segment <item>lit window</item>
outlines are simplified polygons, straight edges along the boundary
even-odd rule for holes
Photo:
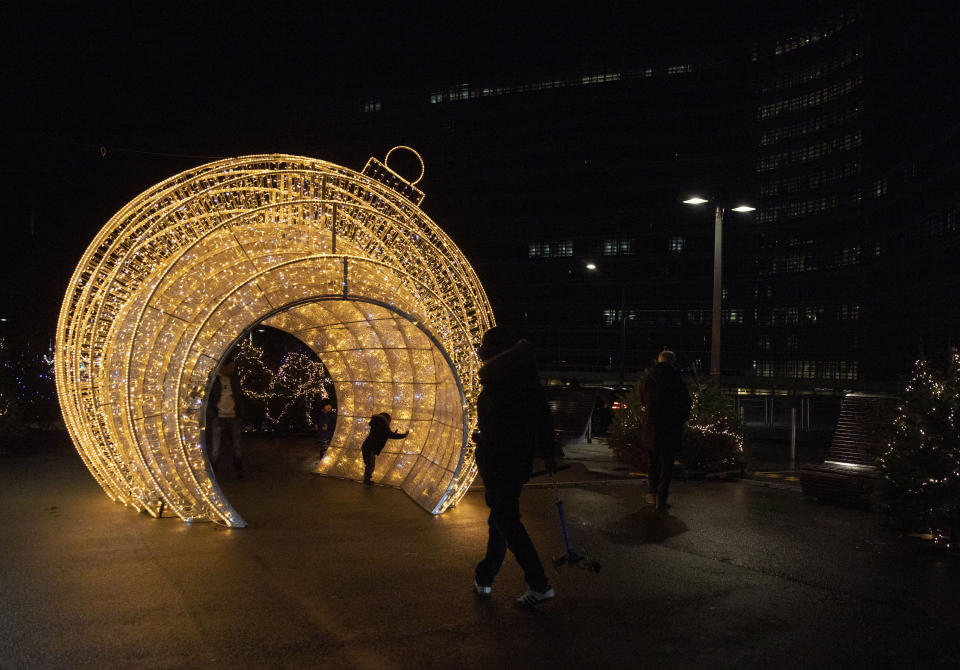
[[[743,324],[743,311],[735,309],[725,310],[725,316],[724,320],[728,323],[739,324]]]
[[[669,238],[668,244],[668,248],[671,253],[681,253],[684,251],[685,243],[685,238],[681,236]]]
[[[528,246],[528,258],[550,258],[571,257],[573,254],[573,243],[570,239],[565,241],[530,242]]]
[[[621,255],[633,255],[634,251],[634,239],[605,239],[603,242],[603,254],[608,256]]]
[[[874,196],[879,198],[887,194],[888,188],[888,178],[884,177],[875,181],[874,186]]]

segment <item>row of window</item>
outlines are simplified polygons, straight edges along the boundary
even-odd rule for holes
[[[706,323],[706,310],[660,309],[630,309],[626,310],[614,309],[606,309],[601,311],[601,323],[605,326],[619,325],[624,317],[627,323],[632,326],[636,325],[650,327],[680,327],[686,325],[694,325],[701,326]],[[742,314],[739,320],[742,324]]]
[[[760,194],[762,198],[780,196],[807,191],[816,190],[842,181],[851,177],[859,176],[862,172],[862,164],[860,159],[846,161],[841,164],[834,164],[814,172],[810,172],[795,176],[777,179],[771,179],[763,181],[760,186]]]
[[[762,360],[753,360],[753,372],[756,377],[781,377],[805,379],[825,379],[839,381],[856,381],[858,377],[858,361],[831,361],[797,360],[774,361]]]
[[[819,260],[815,254],[809,251],[796,250],[783,254],[774,255],[760,261],[760,274],[782,274],[798,272],[835,269],[860,264],[862,259],[862,251],[860,246],[855,245],[836,250],[829,254],[828,258]],[[881,246],[878,242],[875,249],[875,256],[879,256],[881,252]]]
[[[863,74],[858,74],[843,81],[826,87],[822,89],[775,102],[762,105],[758,108],[758,119],[763,120],[774,118],[784,113],[794,112],[820,105],[847,95],[863,84]]]
[[[618,72],[593,74],[569,79],[556,79],[512,86],[488,87],[476,87],[465,83],[442,90],[437,90],[430,94],[429,100],[430,104],[465,101],[488,97],[582,86],[610,83],[628,79],[648,78],[661,75],[672,75],[690,73],[694,71],[693,64],[684,64],[657,68],[649,67],[623,74]],[[379,111],[379,104],[375,109],[364,111]]]
[[[849,151],[862,145],[862,131],[858,130],[853,132],[826,140],[812,143],[803,147],[770,155],[762,156],[758,162],[757,171],[762,173],[779,169],[792,164],[809,162],[839,151]]]
[[[530,242],[528,246],[528,258],[548,258],[573,257],[573,243],[570,239],[565,241]]]
[[[763,310],[759,309],[755,310],[755,320],[758,325],[768,327],[806,325],[814,324],[823,321],[827,309],[821,305],[807,306],[777,307]],[[853,303],[844,303],[833,306],[831,310],[835,321],[855,321],[860,319],[860,305]],[[763,335],[761,339],[761,348],[768,351],[770,346],[762,347],[764,341],[769,342],[769,336]],[[796,340],[796,335],[789,335],[788,340],[788,348],[790,348],[790,339]],[[742,323],[742,316],[740,316],[738,323]],[[733,318],[727,320],[733,322]]]
[[[827,196],[769,206],[763,206],[760,210],[758,220],[762,223],[768,223],[780,220],[816,214],[838,207],[840,203],[840,197],[835,194]]]
[[[823,320],[825,312],[824,306],[820,305],[813,306],[798,306],[780,307],[764,310],[755,310],[755,318],[758,325],[766,327],[791,326],[803,324],[813,324]]]
[[[811,45],[832,36],[857,21],[859,15],[856,11],[842,10],[836,17],[827,23],[789,38],[775,42],[772,55],[779,56],[792,52],[797,49]],[[754,61],[758,60],[759,56],[757,48],[755,48],[753,56]]]
[[[839,71],[862,58],[862,50],[858,48],[852,48],[841,54],[810,66],[800,71],[770,77],[766,77],[761,80],[761,91],[766,94],[777,90],[795,88]]]
[[[701,309],[624,309],[609,308],[601,311],[601,322],[605,327],[621,323],[624,318],[629,325],[663,326],[704,325],[710,311]],[[775,327],[811,325],[823,322],[828,308],[822,305],[779,307],[766,310],[754,309],[754,318],[757,325],[763,327]],[[835,319],[839,321],[852,321],[860,319],[860,305],[847,303],[833,306],[831,310]],[[744,325],[745,311],[736,307],[722,310],[721,320],[728,325]],[[798,336],[791,332],[787,337],[786,345],[788,350],[797,350]],[[759,339],[760,350],[770,351],[771,347],[770,335],[761,335]]]
[[[634,239],[604,239],[602,246],[602,253],[606,256],[629,256],[634,254]]]
[[[572,240],[561,240],[559,241],[537,241],[528,243],[528,258],[555,258],[572,257],[574,253],[574,244]],[[636,250],[635,240],[631,238],[608,238],[603,240],[601,248],[603,256],[633,256]],[[672,236],[667,241],[667,248],[670,253],[677,254],[682,253],[685,248],[685,236]]]
[[[860,304],[849,304],[845,303],[836,306],[835,317],[838,321],[849,321],[858,320],[860,316]]]
[[[783,141],[795,139],[818,133],[827,129],[843,125],[859,116],[861,108],[858,104],[809,118],[798,120],[788,124],[767,129],[761,131],[760,146],[764,147],[779,143]]]

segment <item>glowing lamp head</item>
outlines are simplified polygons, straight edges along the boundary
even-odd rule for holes
[[[587,270],[593,271],[597,270],[597,268],[596,264],[592,263],[587,263],[585,266]]]
[[[732,208],[732,211],[743,213],[748,212],[754,211],[757,209],[751,206],[745,205],[741,205],[736,207]]]
[[[708,200],[698,196],[694,196],[683,201],[684,204],[694,205],[698,205],[703,204],[708,202]]]

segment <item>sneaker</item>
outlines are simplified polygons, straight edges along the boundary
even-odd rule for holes
[[[645,502],[648,504],[655,505],[657,500],[656,495],[652,493],[649,493],[645,495]]]
[[[474,590],[476,595],[482,597],[490,597],[492,593],[492,586],[486,585],[481,585],[475,578],[474,585]]]
[[[533,607],[540,603],[553,598],[556,595],[554,589],[548,585],[544,591],[538,591],[530,588],[514,601],[518,607]]]

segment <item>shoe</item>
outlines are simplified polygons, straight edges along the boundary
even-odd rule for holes
[[[649,493],[645,495],[645,503],[653,505],[655,505],[657,501],[656,496],[656,495],[652,493]]]
[[[373,480],[363,480],[363,486],[367,487],[371,487],[374,485],[372,481]]]
[[[476,595],[482,597],[486,598],[491,596],[492,592],[492,586],[486,585],[487,586],[481,585],[475,578],[474,585],[474,590]]]
[[[656,510],[661,512],[665,512],[671,508],[671,505],[664,499],[658,499],[656,503]]]
[[[538,591],[530,588],[515,600],[515,604],[519,607],[533,607],[540,603],[553,598],[556,595],[554,589],[548,585],[544,591]]]
[[[242,460],[238,457],[233,457],[233,467],[236,472],[243,472],[243,467]]]

